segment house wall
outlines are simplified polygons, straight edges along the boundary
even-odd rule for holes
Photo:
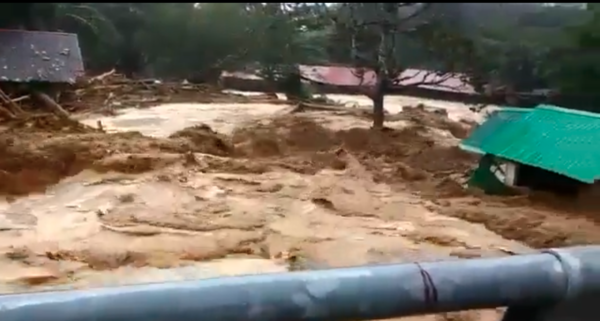
[[[507,186],[515,186],[517,181],[518,169],[518,164],[508,161],[500,160],[498,165],[493,165],[491,169],[495,176]]]
[[[512,162],[508,162],[504,164],[505,180],[505,184],[509,186],[515,186],[517,177],[518,164]]]

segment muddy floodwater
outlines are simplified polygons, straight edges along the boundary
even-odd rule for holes
[[[9,129],[1,132],[0,143],[7,156],[0,163],[0,190],[6,198],[0,205],[0,292],[12,292],[59,288],[80,288],[286,271],[290,269],[289,256],[297,257],[295,270],[379,263],[494,256],[535,251],[530,247],[594,243],[600,238],[596,224],[583,217],[575,217],[532,205],[524,198],[503,199],[485,198],[462,191],[465,173],[476,164],[476,157],[457,150],[456,128],[469,127],[461,121],[481,121],[481,116],[458,104],[433,102],[431,107],[447,109],[447,116],[413,110],[410,117],[398,117],[385,124],[392,130],[373,134],[367,118],[326,112],[290,113],[292,106],[260,104],[174,104],[142,109],[122,109],[115,117],[86,116],[81,122],[95,128],[100,122],[105,133],[89,128],[59,128],[37,123],[17,135]],[[402,106],[422,101],[415,98],[391,98],[387,104],[390,115],[402,112]],[[472,311],[463,317],[475,320],[496,318],[496,311]],[[355,105],[369,104],[354,97],[333,95],[332,99]]]

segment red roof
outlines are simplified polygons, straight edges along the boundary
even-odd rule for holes
[[[301,65],[300,70],[303,76],[312,81],[338,86],[371,86],[375,84],[375,75],[373,71],[369,70],[362,72],[358,69],[349,67],[337,66],[313,66]],[[458,74],[448,74],[440,76],[430,71],[415,69],[406,69],[398,78],[399,84],[404,86],[424,82],[426,83],[417,87],[431,89],[435,90],[457,92],[473,94],[475,91],[473,87],[460,78],[464,75]]]
[[[302,76],[312,81],[337,86],[373,86],[375,83],[375,75],[373,71],[367,70],[361,74],[360,69],[341,66],[319,66],[299,65]],[[442,76],[436,75],[435,72],[416,69],[406,69],[399,78],[399,84],[404,86],[419,83],[426,83],[417,87],[443,91],[472,94],[476,93],[473,87],[461,79],[465,76],[457,73],[451,74],[446,74]],[[250,79],[263,79],[256,75],[245,72],[223,72],[222,77],[232,77]]]

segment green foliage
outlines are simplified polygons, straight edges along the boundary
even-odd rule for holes
[[[407,68],[433,69],[442,72],[466,72],[477,86],[492,80],[500,84],[509,84],[519,91],[548,87],[558,88],[565,93],[591,96],[600,85],[600,5],[590,3],[587,10],[569,6],[542,6],[538,4],[480,3],[433,3],[425,5],[413,3],[214,3],[0,3],[0,28],[20,28],[78,33],[88,71],[101,72],[114,67],[130,75],[182,78],[211,81],[223,70],[252,70],[290,90],[299,92],[300,88],[290,89],[300,64],[343,64],[376,68],[384,67],[390,77]]]
[[[551,49],[548,54],[549,59],[543,65],[548,81],[551,86],[559,89],[563,95],[572,97],[571,101],[564,104],[568,107],[589,110],[600,111],[600,40],[600,5],[589,3],[585,17],[578,25],[571,25],[562,30],[562,34],[567,41],[561,45]]]

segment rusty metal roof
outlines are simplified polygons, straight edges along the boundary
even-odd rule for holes
[[[351,87],[360,86],[373,86],[375,83],[375,76],[374,72],[369,70],[361,73],[355,68],[343,66],[324,66],[300,65],[299,68],[303,77],[311,81],[336,86],[347,86]],[[464,81],[465,75],[457,73],[448,74],[441,76],[431,71],[416,69],[406,69],[398,78],[399,86],[407,86],[422,83],[416,87],[434,90],[470,94],[476,94],[474,87]],[[246,72],[224,72],[221,76],[258,80],[262,78],[254,73]]]
[[[77,77],[82,76],[84,71],[82,55],[79,47],[77,35],[64,33],[14,30],[0,30],[0,81],[25,82],[34,81],[56,83],[73,83]]]
[[[351,67],[339,66],[313,66],[301,65],[300,68],[302,75],[312,81],[338,86],[371,86],[375,84],[375,75],[373,71],[369,70],[362,73]],[[418,87],[434,90],[472,94],[477,93],[472,86],[462,80],[464,75],[456,73],[441,76],[431,71],[416,69],[405,69],[398,78],[399,86],[408,86],[421,83]]]

